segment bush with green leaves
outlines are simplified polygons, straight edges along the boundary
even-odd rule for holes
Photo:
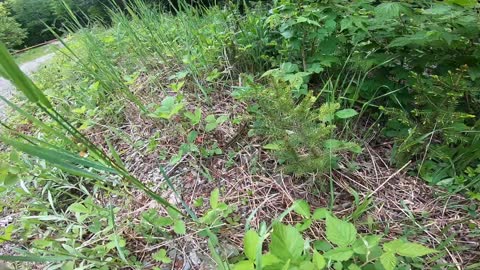
[[[354,224],[336,217],[326,209],[322,208],[317,209],[312,213],[309,205],[304,201],[297,201],[294,210],[304,218],[296,227],[276,222],[269,228],[263,223],[258,232],[250,229],[246,233],[243,240],[244,248],[244,258],[233,265],[233,269],[238,270],[267,269],[272,270],[277,269],[281,270],[306,269],[316,270],[327,269],[344,269],[353,270],[382,269],[386,270],[403,269],[425,269],[422,257],[438,252],[423,245],[402,239],[398,239],[383,241],[381,235],[363,235],[358,233]],[[308,228],[314,222],[325,222],[325,239],[305,239],[300,233]],[[270,237],[270,241],[266,250],[263,248],[268,237]]]
[[[335,0],[329,1],[303,1],[277,0],[271,11],[260,24],[268,28],[267,37],[262,44],[268,48],[264,56],[273,67],[296,66],[298,70],[283,75],[285,79],[296,85],[296,96],[307,95],[307,85],[317,86],[314,95],[324,92],[322,98],[328,98],[334,93],[342,106],[362,105],[364,111],[376,117],[386,116],[378,123],[386,123],[390,135],[397,139],[397,148],[391,159],[400,166],[410,159],[415,160],[422,175],[426,178],[423,164],[434,162],[438,168],[449,161],[450,172],[439,177],[433,183],[445,180],[449,183],[467,167],[475,167],[479,162],[478,156],[468,150],[477,146],[479,128],[478,123],[480,113],[478,103],[480,97],[478,39],[480,27],[476,1],[405,1],[397,2],[362,0],[358,1]],[[325,91],[321,86],[331,83],[332,74],[338,74],[337,87],[340,91]],[[402,111],[401,122],[398,113],[389,112]]]
[[[354,109],[346,109],[340,110],[340,104],[334,101],[326,102],[319,106],[320,100],[318,95],[314,95],[312,91],[308,91],[306,95],[299,95],[299,89],[303,87],[303,77],[310,74],[303,72],[296,72],[296,67],[285,64],[280,69],[267,72],[264,76],[271,78],[272,83],[268,86],[253,84],[237,93],[238,97],[250,100],[252,104],[248,109],[254,119],[252,133],[266,137],[269,142],[263,148],[273,151],[281,163],[284,163],[286,171],[300,175],[308,173],[324,172],[331,168],[336,166],[339,153],[346,152],[360,153],[363,149],[355,143],[334,139],[334,132],[338,123],[358,114]]]
[[[479,146],[479,135],[480,123],[478,119],[479,110],[478,89],[469,86],[467,73],[468,67],[464,66],[459,69],[442,76],[413,74],[412,78],[416,80],[411,89],[413,100],[411,105],[402,109],[390,108],[383,108],[386,114],[391,117],[384,130],[385,135],[396,139],[393,157],[398,164],[405,164],[412,156],[421,161],[418,166],[420,174],[423,178],[432,184],[445,186],[455,189],[463,185],[468,185],[470,190],[476,193],[480,192],[480,184],[476,177],[459,180],[459,176],[463,175],[467,167],[474,167],[480,164],[480,153],[476,150]]]
[[[8,47],[6,48],[12,49],[17,47],[21,45],[26,37],[26,32],[21,26],[15,19],[12,15],[8,7],[5,3],[0,2],[0,42],[2,42]]]

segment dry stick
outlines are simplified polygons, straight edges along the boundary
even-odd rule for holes
[[[408,166],[411,162],[411,160],[410,160],[398,170],[387,178],[381,185],[376,188],[373,192],[368,195],[367,195],[365,199],[367,199],[374,195],[376,193],[390,180],[398,174]]]

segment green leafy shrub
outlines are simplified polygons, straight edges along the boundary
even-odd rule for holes
[[[357,114],[352,110],[340,110],[340,104],[335,102],[326,102],[318,107],[319,98],[310,91],[304,96],[296,98],[298,89],[302,83],[303,72],[290,76],[285,74],[279,69],[281,76],[279,80],[272,82],[270,86],[257,85],[253,84],[249,89],[239,95],[252,100],[253,104],[249,109],[254,118],[253,133],[267,137],[270,143],[264,146],[265,149],[272,150],[279,159],[284,164],[287,171],[299,174],[323,172],[336,165],[338,153],[350,151],[356,153],[361,153],[361,148],[355,143],[332,139],[336,128],[335,119],[341,118],[345,119]]]
[[[458,181],[458,177],[470,166],[476,166],[480,161],[480,153],[474,149],[479,149],[479,137],[478,133],[479,125],[477,118],[479,105],[477,97],[479,91],[469,83],[467,73],[468,67],[464,66],[455,72],[449,72],[444,76],[412,74],[412,78],[416,80],[411,89],[412,101],[405,110],[390,108],[384,109],[391,118],[385,129],[385,134],[396,139],[393,159],[401,165],[413,156],[420,160],[418,167],[421,176],[430,183],[435,184],[454,187],[469,183],[465,179]],[[478,192],[479,187],[478,182],[469,188]]]
[[[245,259],[234,264],[233,269],[241,270],[246,269],[310,269],[314,270],[329,269],[347,269],[351,270],[362,269],[382,269],[389,270],[409,268],[422,269],[423,265],[420,257],[438,252],[419,244],[400,239],[388,241],[382,241],[382,235],[360,235],[352,223],[337,218],[324,208],[316,209],[312,214],[307,202],[297,201],[296,212],[303,216],[303,222],[310,222],[325,221],[325,239],[307,240],[303,238],[297,227],[280,223],[273,224],[270,236],[270,241],[267,251],[263,251],[264,242],[270,232],[266,230],[266,225],[262,226],[259,233],[253,230],[247,231],[244,237],[244,251]]]
[[[335,91],[323,91],[326,87],[318,87],[313,96],[323,92],[322,98],[327,99],[334,95],[342,107],[362,104],[363,108],[376,117],[384,114],[388,136],[396,138],[397,144],[391,160],[401,165],[412,158],[416,162],[420,174],[432,184],[445,180],[449,183],[455,183],[466,167],[475,168],[479,161],[476,154],[468,150],[477,147],[478,139],[479,72],[478,35],[480,31],[479,17],[476,13],[475,1],[448,1],[444,2],[416,1],[391,2],[362,0],[358,1],[335,0],[331,1],[300,1],[282,0],[276,2],[268,15],[260,23],[269,29],[265,43],[267,48],[265,57],[272,66],[284,71],[283,78],[295,87],[294,92],[295,97],[307,96],[309,87],[329,84],[333,74],[338,74]],[[431,171],[433,162],[443,169]],[[295,70],[281,68],[286,65],[297,66]]]

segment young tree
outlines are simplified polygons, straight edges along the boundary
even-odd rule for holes
[[[26,37],[26,30],[22,29],[20,24],[16,21],[14,17],[12,17],[10,12],[6,4],[0,1],[0,41],[6,44],[7,48],[11,49],[21,45]]]

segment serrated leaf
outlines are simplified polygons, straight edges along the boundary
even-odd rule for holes
[[[325,258],[315,250],[313,252],[313,259],[312,259],[314,266],[316,270],[321,270],[325,268],[326,264]]]
[[[326,220],[326,235],[328,240],[340,247],[345,247],[352,244],[356,239],[357,231],[353,224],[339,219],[330,215],[327,215]]]
[[[373,235],[368,235],[370,236],[362,237],[360,238],[355,241],[352,247],[353,247],[354,252],[358,254],[367,254],[369,250],[378,245],[379,242],[382,237],[381,236]]]
[[[10,241],[11,239],[12,234],[14,229],[14,225],[12,224],[5,227],[4,231],[0,236],[0,243],[2,243],[6,241]]]
[[[278,224],[274,224],[273,231],[271,238],[270,251],[275,257],[283,259],[281,260],[285,261],[290,259],[295,260],[301,257],[304,247],[305,242],[301,234],[293,227],[289,225]]]
[[[185,112],[184,115],[186,117],[189,119],[192,125],[197,125],[201,120],[201,116],[202,114],[200,109],[198,108],[196,108],[194,113],[193,113],[189,111]]]
[[[312,217],[314,220],[318,220],[325,219],[327,215],[330,215],[330,211],[328,209],[324,208],[319,208],[315,210]]]
[[[387,253],[383,253],[380,257],[380,261],[385,270],[394,270],[398,263],[398,261],[395,255],[391,252],[385,252]]]
[[[205,131],[208,132],[212,131],[216,129],[218,125],[216,122],[209,122],[211,123],[207,123],[207,125],[205,127]]]
[[[401,245],[401,246],[397,248],[396,253],[399,255],[406,257],[410,257],[412,258],[419,257],[430,254],[438,252],[438,251],[429,248],[419,244],[415,243],[406,242]]]
[[[402,3],[394,2],[386,2],[388,3],[383,3],[375,7],[374,11],[376,16],[382,18],[386,18],[390,19],[391,18],[395,18],[400,17],[401,13],[405,13],[409,11],[408,10]]]
[[[358,112],[353,109],[342,109],[344,110],[337,111],[335,114],[338,118],[343,119],[347,119],[355,116],[358,115]]]
[[[295,206],[294,211],[298,214],[305,218],[310,218],[311,214],[310,211],[310,207],[308,203],[304,200],[299,200],[295,202]]]
[[[400,246],[401,247],[404,243],[405,242],[399,239],[394,239],[396,240],[393,240],[384,244],[383,247],[383,248],[385,252],[389,252],[396,253],[396,252]]]
[[[219,125],[223,124],[224,122],[228,120],[228,116],[224,115],[222,115],[216,119],[216,123]]]
[[[182,110],[184,106],[184,104],[180,102],[177,102],[177,97],[172,96],[168,96],[162,101],[160,106],[156,109],[154,113],[150,114],[149,115],[153,117],[162,118],[167,120],[171,118]]]
[[[183,235],[186,233],[186,229],[184,221],[180,220],[176,220],[174,224],[174,231],[176,234]]]
[[[243,243],[244,245],[244,252],[248,259],[254,262],[257,256],[257,248],[260,241],[260,238],[257,233],[253,230],[250,230],[245,234]]]
[[[352,249],[348,247],[339,247],[328,251],[324,253],[324,257],[330,260],[337,261],[346,261],[350,259],[353,255],[354,253]]]

